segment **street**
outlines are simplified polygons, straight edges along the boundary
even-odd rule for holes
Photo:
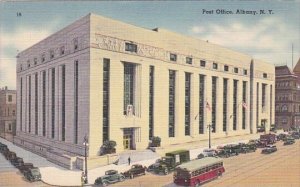
[[[284,146],[282,141],[276,143],[278,151],[274,153],[265,155],[261,153],[261,149],[257,149],[256,153],[240,154],[240,155],[224,159],[225,172],[221,178],[212,181],[204,184],[203,186],[211,187],[220,186],[226,186],[230,187],[235,186],[264,186],[264,187],[268,186],[272,187],[277,186],[291,186],[299,187],[300,181],[300,141],[296,139],[296,144]],[[173,175],[171,174],[166,176],[160,175],[160,176],[147,173],[146,175],[127,180],[123,182],[115,184],[111,186],[145,186],[154,187],[162,186],[167,187],[176,186],[173,182]]]

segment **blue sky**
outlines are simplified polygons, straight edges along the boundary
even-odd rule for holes
[[[66,1],[64,2],[0,2],[0,88],[6,85],[10,88],[14,89],[16,84],[15,71],[16,61],[15,57],[18,51],[22,51],[37,42],[91,12],[97,14],[115,19],[138,26],[150,29],[160,27],[204,40],[208,40],[212,43],[218,44],[234,50],[246,53],[256,58],[275,64],[287,64],[292,67],[292,42],[294,45],[294,66],[300,57],[300,1],[187,1],[178,1],[174,2],[168,1],[148,1],[144,2],[124,1],[119,1],[115,2],[109,1],[102,2],[94,1],[87,2],[79,1]],[[235,13],[237,9],[252,11],[256,11],[265,10],[266,14],[259,15],[225,14],[217,14],[216,9],[231,11]],[[215,14],[203,14],[203,9],[208,10],[213,10]],[[274,14],[268,14],[267,10],[272,10]],[[17,12],[21,12],[22,16],[17,17]]]

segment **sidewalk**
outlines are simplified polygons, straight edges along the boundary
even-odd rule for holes
[[[40,171],[42,175],[42,181],[47,184],[59,186],[81,186],[81,170],[68,170],[52,163],[48,161],[44,158],[21,148],[4,139],[0,138],[0,141],[8,146],[10,150],[14,151],[18,156],[23,158],[25,162],[29,162],[40,168]],[[166,152],[170,150],[181,148],[189,149],[191,159],[196,158],[198,154],[202,152],[202,150],[208,147],[208,141],[204,140],[206,141],[192,142],[179,145],[171,145],[167,147],[157,149],[157,151],[161,153]],[[113,164],[89,170],[88,173],[88,180],[89,184],[93,184],[96,178],[100,176],[103,176],[106,170],[114,169],[122,172],[127,170],[131,167],[126,164],[120,165],[116,165]],[[232,143],[246,142],[250,139],[254,139],[259,138],[260,134],[251,134],[249,135],[238,136],[216,139],[212,139],[212,147],[216,147],[220,145]],[[158,157],[153,159],[140,161],[130,164],[141,164],[147,167],[156,161]]]

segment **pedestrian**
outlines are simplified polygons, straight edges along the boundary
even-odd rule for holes
[[[129,155],[128,160],[128,165],[130,165],[131,159]]]

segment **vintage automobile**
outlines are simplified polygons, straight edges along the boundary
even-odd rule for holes
[[[285,138],[284,145],[290,145],[295,143],[295,139],[292,137],[288,137],[286,140]]]
[[[19,167],[18,166],[19,171],[23,174],[29,170],[29,169],[34,168],[33,164],[31,163],[24,163],[24,164]]]
[[[147,172],[152,172],[153,171],[158,167],[159,167],[161,160],[162,159],[157,159],[154,164],[149,165],[147,169],[146,168]]]
[[[269,154],[277,151],[277,147],[274,145],[267,145],[264,149],[263,148],[261,153],[264,154]]]
[[[292,132],[291,136],[295,139],[300,139],[300,133],[298,132]]]
[[[199,159],[201,159],[205,157],[216,157],[217,155],[217,150],[213,149],[204,149],[202,153],[201,153],[196,157]]]
[[[11,160],[12,165],[13,165],[18,168],[19,167],[23,165],[24,163],[23,159],[19,157],[15,157],[17,158]]]
[[[4,155],[6,159],[10,161],[16,158],[17,157],[15,152],[9,151]]]
[[[130,169],[127,171],[123,173],[120,174],[123,174],[126,178],[130,178],[132,179],[136,176],[140,175],[144,175],[146,174],[146,170],[147,168],[141,165],[137,164],[133,165],[132,165]]]
[[[9,150],[7,146],[7,145],[0,143],[0,153],[3,153]]]
[[[125,179],[125,176],[123,174],[119,174],[118,171],[114,170],[110,170],[106,171],[104,176],[99,177],[95,180],[94,184],[97,185],[108,186],[106,185],[116,183],[122,181],[126,180]]]
[[[31,182],[36,181],[40,181],[41,179],[41,174],[39,170],[39,168],[35,167],[31,168],[30,168],[24,171],[24,173],[23,173],[25,178],[29,181]]]
[[[287,137],[287,134],[281,133],[280,134],[276,136],[277,141],[283,140],[282,141]]]
[[[223,149],[222,149],[218,152],[217,156],[223,158],[227,158],[233,156],[237,156],[238,154],[238,153],[230,149],[226,148]]]

